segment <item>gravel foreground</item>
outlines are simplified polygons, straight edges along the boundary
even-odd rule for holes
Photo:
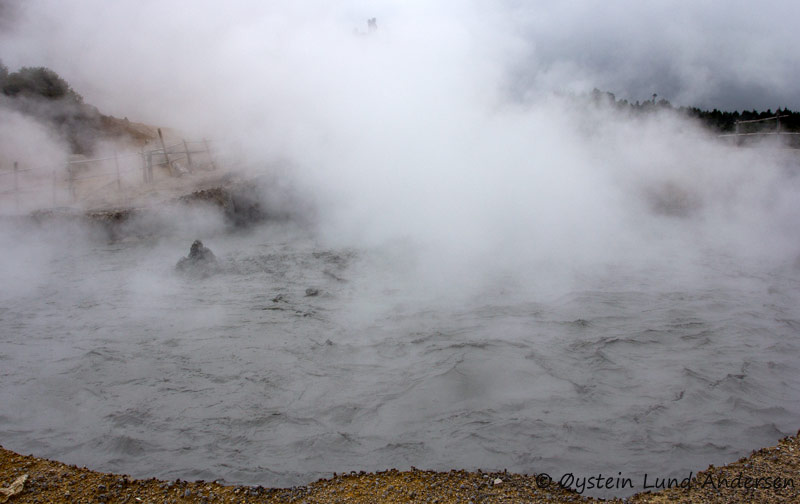
[[[711,466],[688,480],[671,482],[671,487],[655,493],[643,492],[626,499],[601,500],[583,496],[574,490],[564,488],[544,475],[524,475],[501,472],[488,473],[459,471],[439,472],[414,469],[407,471],[390,470],[376,473],[350,473],[319,480],[306,486],[281,489],[244,486],[227,486],[211,482],[164,481],[155,479],[137,480],[124,475],[102,473],[31,456],[20,455],[0,447],[0,503],[151,503],[158,504],[209,503],[435,503],[549,503],[611,502],[622,503],[739,503],[800,503],[800,432],[795,436],[784,438],[776,446],[755,451],[750,456],[721,467]],[[610,488],[619,488],[619,481],[603,480]]]

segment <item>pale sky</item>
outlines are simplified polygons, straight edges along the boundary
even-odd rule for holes
[[[62,75],[90,102],[119,115],[132,115],[139,107],[134,103],[168,86],[158,81],[171,74],[194,74],[195,84],[216,70],[236,72],[232,64],[269,64],[269,58],[299,43],[314,45],[308,31],[366,32],[366,19],[377,16],[380,35],[407,41],[413,31],[425,32],[426,43],[434,50],[459,45],[460,63],[468,67],[470,56],[494,58],[505,74],[504,85],[515,95],[556,91],[586,92],[595,87],[631,101],[651,99],[653,92],[675,104],[727,109],[762,109],[784,107],[800,110],[800,59],[797,55],[800,39],[794,21],[800,18],[800,4],[795,1],[652,1],[614,0],[466,2],[381,1],[351,0],[331,4],[309,0],[277,2],[264,1],[88,0],[65,2],[61,0],[1,0],[0,5],[0,58],[12,71],[22,65],[51,67]],[[327,51],[308,50],[306,57],[328,60],[336,57],[337,46],[329,46]],[[262,50],[256,60],[242,59],[256,47]],[[188,80],[178,75],[178,81],[185,86]]]

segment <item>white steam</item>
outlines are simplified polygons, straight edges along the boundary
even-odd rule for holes
[[[658,95],[682,106],[717,99],[744,109],[799,105],[788,14],[746,31],[748,13],[784,14],[791,4],[683,3],[600,2],[348,1],[328,4],[314,1],[26,0],[7,10],[0,0],[0,58],[13,71],[22,66],[49,66],[103,113],[180,131],[188,139],[210,138],[214,145],[234,144],[244,176],[275,182],[263,193],[267,210],[289,206],[310,229],[284,222],[230,234],[216,208],[154,205],[112,230],[54,219],[31,231],[30,220],[0,218],[0,298],[11,360],[10,404],[26,402],[5,421],[13,435],[82,464],[101,460],[153,472],[163,460],[169,477],[226,470],[232,479],[263,478],[264,467],[306,474],[340,462],[369,469],[394,464],[483,465],[541,471],[577,459],[577,470],[605,463],[614,450],[629,465],[672,449],[671,468],[687,460],[742,447],[742,432],[761,440],[786,430],[792,411],[772,407],[794,391],[791,357],[800,235],[799,152],[762,146],[732,147],[673,111],[632,114],[580,94],[596,87],[632,101]],[[11,113],[0,118],[0,160],[25,156],[31,164],[50,165],[61,149],[39,126]],[[198,237],[219,257],[224,272],[200,279],[175,275],[175,263]],[[135,154],[119,168],[132,176],[97,188],[113,201],[121,185],[141,178]],[[731,427],[709,443],[703,417],[721,404],[717,417]],[[114,156],[120,145],[98,146],[98,155]],[[687,437],[663,425],[692,427]],[[370,31],[365,20],[376,17],[378,30]]]
[[[251,170],[257,173],[283,159],[290,163],[283,173],[316,208],[315,221],[328,244],[364,247],[398,247],[408,251],[408,267],[430,287],[482,286],[509,275],[529,285],[546,273],[571,274],[603,264],[655,264],[689,265],[706,249],[747,256],[794,257],[800,245],[791,227],[800,210],[791,196],[796,184],[783,169],[785,162],[769,153],[726,147],[683,119],[667,114],[636,118],[559,94],[565,91],[586,91],[597,85],[628,97],[649,97],[660,78],[669,86],[672,100],[708,99],[715,94],[772,86],[776,97],[795,99],[786,89],[787,75],[774,71],[766,81],[758,77],[785,63],[786,30],[778,26],[752,50],[737,53],[735,61],[717,56],[730,38],[724,32],[744,24],[750,9],[742,4],[725,10],[725,23],[703,24],[716,10],[667,3],[651,10],[629,4],[582,3],[577,8],[538,2],[534,7],[508,2],[492,8],[473,2],[424,3],[354,2],[328,7],[312,2],[233,2],[222,12],[212,2],[84,2],[66,8],[54,0],[34,0],[15,10],[17,30],[3,36],[6,64],[50,64],[101,111],[180,129],[190,136],[229,139],[239,144]],[[378,31],[368,32],[365,20],[376,16]],[[788,4],[776,3],[769,11],[782,13]],[[713,36],[719,52],[703,43]]]

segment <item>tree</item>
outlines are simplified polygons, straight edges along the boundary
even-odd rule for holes
[[[6,76],[2,83],[2,91],[5,95],[13,97],[22,96],[40,97],[53,100],[65,98],[76,103],[82,103],[82,97],[73,90],[66,81],[51,69],[44,67],[23,67],[16,72],[8,74],[6,69]]]
[[[8,68],[2,63],[2,60],[0,60],[0,90],[4,86],[9,74]]]

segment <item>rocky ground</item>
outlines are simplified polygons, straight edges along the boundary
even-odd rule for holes
[[[626,500],[602,500],[585,497],[572,490],[561,488],[543,476],[459,471],[439,472],[420,470],[341,474],[303,486],[282,489],[242,486],[227,486],[212,482],[163,481],[155,479],[138,480],[122,475],[101,473],[31,456],[25,456],[0,448],[0,496],[0,502],[15,503],[247,503],[439,503],[578,503],[583,502],[676,503],[793,503],[800,502],[800,434],[782,440],[774,447],[758,450],[747,457],[722,467],[709,467],[684,484],[655,493],[639,493]]]

